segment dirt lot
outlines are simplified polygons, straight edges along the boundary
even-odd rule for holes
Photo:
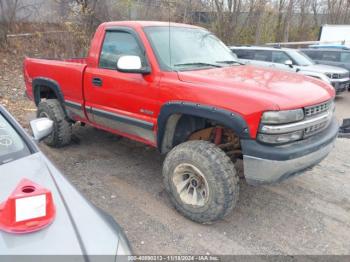
[[[273,186],[251,187],[241,181],[241,190],[240,199],[234,213],[224,220],[212,225],[200,225],[187,220],[174,210],[164,190],[161,177],[161,168],[163,157],[154,149],[135,142],[87,127],[75,127],[75,133],[80,141],[62,149],[52,149],[42,145],[41,147],[53,161],[68,177],[70,181],[94,203],[111,214],[123,227],[136,253],[141,254],[313,254],[350,254],[350,139],[338,139],[334,150],[320,165],[302,175]],[[33,105],[22,97],[23,89],[20,64],[13,64],[10,57],[0,58],[0,103],[5,104],[21,123],[27,126],[28,120],[34,116]],[[350,116],[350,92],[337,99],[337,115],[339,119]]]

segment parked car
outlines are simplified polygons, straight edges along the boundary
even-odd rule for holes
[[[350,47],[346,45],[340,44],[315,44],[307,46],[310,48],[319,49],[331,49],[346,50],[350,50]]]
[[[0,256],[4,259],[8,258],[12,261],[18,261],[11,256],[29,256],[46,255],[40,261],[52,261],[52,255],[68,255],[62,259],[68,261],[87,261],[83,258],[88,256],[91,261],[101,261],[99,256],[103,255],[104,261],[125,261],[125,255],[131,255],[131,249],[128,241],[119,225],[108,215],[94,206],[78,192],[40,150],[30,136],[26,133],[9,113],[0,104],[0,203],[0,252]],[[31,121],[34,137],[37,141],[50,134],[57,124],[47,118],[42,118]]]
[[[337,93],[345,91],[350,85],[349,71],[339,67],[317,64],[315,62],[302,52],[298,50],[286,48],[263,47],[253,46],[249,46],[235,47],[233,46],[229,48],[237,55],[239,59],[247,63],[251,63],[257,65],[276,68],[285,70],[289,70],[303,74],[305,73],[316,78],[321,78],[316,75],[313,76],[312,73],[323,74],[327,76]]]
[[[327,48],[304,48],[300,50],[307,55],[317,63],[329,65],[334,66],[341,67],[347,70],[350,70],[350,50],[333,49]]]
[[[331,150],[338,131],[338,126],[333,114],[335,92],[332,86],[320,80],[293,73],[241,64],[235,58],[229,48],[207,30],[190,25],[161,22],[137,22],[124,21],[103,23],[99,26],[92,41],[88,57],[77,60],[51,60],[26,58],[24,62],[24,77],[28,96],[37,104],[37,117],[48,117],[55,122],[53,133],[46,141],[49,146],[59,147],[67,144],[71,141],[72,123],[81,122],[156,147],[163,154],[167,154],[162,168],[165,186],[175,207],[187,217],[197,222],[208,223],[222,218],[231,212],[237,203],[239,191],[237,161],[243,160],[245,178],[249,184],[257,184],[278,182],[319,163]]]

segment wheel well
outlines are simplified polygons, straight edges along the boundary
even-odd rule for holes
[[[224,109],[202,104],[195,104],[190,102],[178,101],[171,101],[162,106],[157,123],[157,142],[158,148],[161,153],[167,153],[176,145],[188,139],[188,135],[196,131],[206,128],[218,126],[225,127],[225,130],[231,130],[240,138],[250,138],[249,128],[245,120],[240,114]],[[186,121],[186,125],[182,123]]]
[[[38,106],[42,99],[57,99],[58,101],[61,105],[64,113],[67,118],[67,120],[72,121],[69,117],[66,111],[64,104],[63,97],[58,87],[49,82],[45,84],[47,82],[42,83],[40,82],[33,86],[34,95],[34,99],[36,106]]]
[[[37,86],[35,89],[35,93],[36,93],[35,97],[36,101],[35,101],[37,105],[40,103],[41,99],[58,99],[58,97],[56,93],[51,87],[46,86],[42,85],[44,86]]]
[[[60,88],[59,84],[55,81],[50,79],[39,77],[34,79],[33,80],[32,84],[33,88],[33,93],[36,106],[40,103],[41,99],[58,99],[61,104],[63,103],[63,95],[60,89]]]
[[[169,117],[165,128],[165,132],[162,143],[162,148],[161,146],[162,153],[167,153],[175,146],[189,140],[205,140],[216,144],[225,151],[229,152],[236,157],[241,157],[241,151],[239,135],[235,133],[232,129],[215,121],[206,118],[188,115],[186,114],[174,114]]]

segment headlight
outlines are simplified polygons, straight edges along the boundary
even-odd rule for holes
[[[267,134],[259,133],[257,137],[261,142],[272,144],[282,144],[295,141],[302,139],[303,135],[303,131],[296,131],[294,132],[282,134],[277,134],[271,135],[273,134]]]
[[[301,109],[295,109],[297,110],[279,111],[270,111],[263,113],[261,120],[262,125],[263,124],[280,124],[296,122],[302,120],[304,117],[304,111]]]
[[[291,132],[292,131],[282,132],[277,134],[273,134],[267,131],[266,127],[270,126],[272,127],[278,125],[288,124],[300,121],[304,119],[304,109],[295,109],[297,110],[275,111],[270,111],[264,112],[261,119],[260,132],[257,136],[257,139],[262,142],[272,144],[282,144],[299,140],[303,138],[303,130],[299,130]]]

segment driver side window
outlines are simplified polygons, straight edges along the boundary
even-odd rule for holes
[[[256,50],[254,53],[254,60],[262,61],[267,62],[271,62],[271,51],[267,50]]]
[[[117,69],[117,60],[119,56],[126,55],[135,55],[140,57],[143,65],[144,63],[144,57],[141,49],[137,41],[133,35],[127,32],[117,31],[107,31],[105,37],[103,44],[102,49],[100,56],[99,65],[100,68],[111,69]]]
[[[350,63],[350,52],[342,52],[340,56],[340,62],[345,63]]]
[[[283,52],[279,51],[275,52],[273,52],[272,55],[272,61],[273,63],[277,63],[284,64],[287,60],[291,60],[290,57]]]

